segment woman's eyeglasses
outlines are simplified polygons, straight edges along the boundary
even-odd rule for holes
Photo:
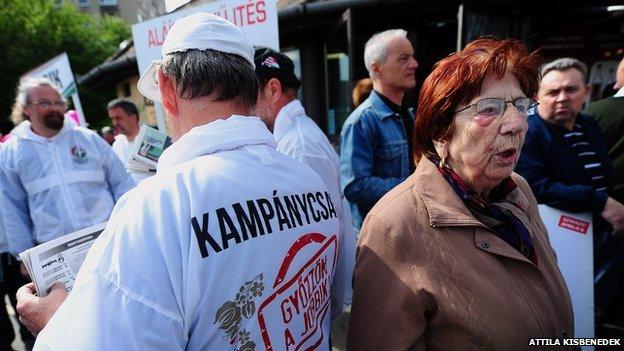
[[[502,116],[506,109],[507,104],[513,104],[517,111],[524,116],[528,115],[530,110],[539,104],[532,98],[518,98],[514,100],[506,100],[499,98],[485,98],[456,111],[454,113],[458,113],[468,109],[474,107],[478,115],[498,117]]]

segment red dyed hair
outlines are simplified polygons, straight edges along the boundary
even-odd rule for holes
[[[414,156],[417,161],[422,155],[438,157],[432,141],[449,139],[452,135],[455,112],[461,105],[466,104],[480,93],[483,80],[488,73],[493,73],[498,79],[502,79],[506,72],[511,73],[517,80],[521,89],[527,97],[535,97],[539,87],[539,65],[541,60],[537,52],[529,53],[522,42],[514,39],[501,40],[489,37],[478,39],[468,44],[461,52],[452,54],[435,64],[432,72],[424,82],[420,92],[418,108],[414,125]]]

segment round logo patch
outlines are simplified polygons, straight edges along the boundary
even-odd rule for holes
[[[87,162],[87,153],[85,149],[79,146],[74,146],[70,149],[73,159],[73,161],[79,164],[83,164]]]

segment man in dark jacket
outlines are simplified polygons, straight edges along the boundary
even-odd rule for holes
[[[619,235],[624,232],[624,205],[609,196],[613,190],[613,170],[599,127],[594,119],[580,113],[584,101],[589,93],[589,88],[586,82],[587,69],[583,63],[575,59],[564,58],[553,61],[542,68],[542,78],[538,95],[538,113],[528,117],[529,127],[516,171],[527,179],[532,188],[539,203],[545,204],[562,210],[576,212],[592,212],[594,216],[594,271],[596,287],[595,303],[598,309],[604,312],[616,295],[618,282],[622,269],[624,241]]]
[[[595,118],[604,136],[605,143],[610,157],[613,162],[614,191],[612,195],[620,203],[624,202],[624,60],[623,58],[618,67],[616,81],[614,88],[617,92],[614,96],[594,102],[588,105],[584,112],[585,113]]]

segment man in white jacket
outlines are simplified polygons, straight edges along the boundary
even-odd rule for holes
[[[356,239],[356,233],[353,227],[349,207],[341,192],[339,178],[339,157],[326,136],[318,126],[306,113],[301,103],[297,98],[297,91],[301,84],[294,71],[294,64],[290,58],[284,54],[265,47],[257,47],[254,54],[255,71],[259,81],[259,91],[256,111],[273,133],[277,143],[277,150],[298,160],[309,166],[321,176],[327,186],[334,201],[340,220],[342,237],[340,261],[338,267],[336,282],[343,286],[337,291],[342,292],[344,296],[333,295],[332,306],[332,313],[335,317],[340,314],[344,305],[350,304],[351,298],[351,280],[354,266]]]
[[[152,64],[139,81],[139,90],[147,97],[163,104],[173,142],[160,158],[156,175],[142,182],[124,197],[116,207],[106,229],[92,247],[79,273],[72,292],[39,335],[34,350],[247,350],[328,349],[330,290],[338,254],[339,224],[336,208],[322,179],[309,167],[276,151],[274,138],[259,118],[250,116],[255,106],[258,88],[253,69],[253,47],[241,30],[222,18],[209,14],[197,13],[178,20],[171,28],[162,46],[163,59]],[[37,306],[52,302],[34,297],[28,286],[20,291],[20,308],[36,313]]]
[[[4,220],[4,231],[7,235],[9,252],[15,255],[35,245],[107,220],[116,201],[135,184],[107,143],[94,132],[79,126],[64,118],[66,104],[57,88],[47,78],[29,78],[20,83],[16,100],[16,105],[24,119],[12,132],[13,137],[6,142],[0,150],[0,189],[3,201],[1,209]]]

